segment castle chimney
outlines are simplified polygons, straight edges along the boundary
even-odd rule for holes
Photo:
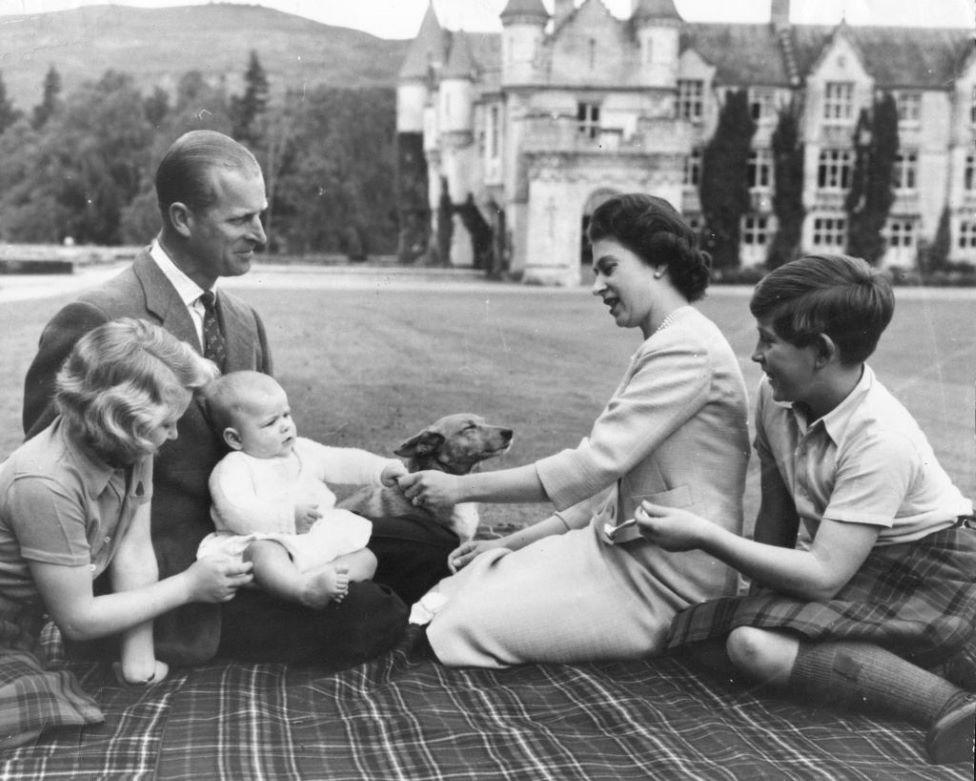
[[[773,27],[777,30],[789,27],[790,5],[790,0],[771,0],[771,9],[770,20]]]

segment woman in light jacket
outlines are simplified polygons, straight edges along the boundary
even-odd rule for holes
[[[737,533],[741,532],[743,487],[749,451],[746,391],[737,358],[718,328],[689,303],[702,298],[709,279],[709,255],[697,248],[694,234],[667,201],[641,193],[610,198],[593,213],[588,233],[593,245],[594,295],[600,298],[619,327],[640,329],[643,338],[612,398],[580,445],[522,467],[460,476],[423,471],[399,479],[406,496],[419,505],[449,505],[463,501],[508,502],[551,501],[557,512],[541,522],[499,540],[466,542],[450,554],[449,565],[458,573],[438,584],[441,606],[428,627],[429,642],[444,664],[501,667],[535,661],[570,662],[596,659],[641,657],[661,651],[673,615],[687,606],[734,591],[736,577],[723,563],[700,552],[669,553],[641,539],[632,525],[611,529],[632,518],[642,500],[690,509]]]

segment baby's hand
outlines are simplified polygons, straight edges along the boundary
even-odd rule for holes
[[[296,529],[298,533],[305,533],[317,520],[321,519],[322,515],[318,510],[316,504],[296,504],[294,518],[295,516]]]
[[[402,462],[396,461],[388,464],[382,471],[380,479],[383,485],[387,487],[392,487],[397,485],[398,478],[409,473],[406,467]]]

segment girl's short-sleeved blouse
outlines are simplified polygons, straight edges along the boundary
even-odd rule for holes
[[[59,416],[50,426],[16,450],[0,467],[0,592],[8,599],[26,606],[41,607],[41,601],[29,569],[29,561],[70,566],[89,566],[93,579],[103,572],[111,561],[139,506],[150,501],[152,492],[152,457],[147,455],[128,469],[116,469],[92,457],[74,443]]]

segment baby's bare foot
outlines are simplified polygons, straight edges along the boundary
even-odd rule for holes
[[[315,609],[323,608],[333,601],[340,602],[348,592],[349,585],[348,568],[328,565],[307,574],[301,596],[301,603],[306,606]]]

